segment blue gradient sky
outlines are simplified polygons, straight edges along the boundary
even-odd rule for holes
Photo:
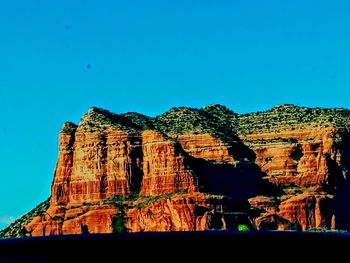
[[[231,0],[224,1],[188,0],[165,1],[71,0],[50,1],[44,0],[0,0],[0,166],[0,229],[14,218],[23,214],[48,197],[57,155],[58,131],[64,121],[79,122],[80,117],[92,106],[99,106],[118,113],[136,111],[153,116],[179,105],[198,107],[213,103],[222,103],[238,113],[265,110],[279,103],[292,103],[303,106],[338,107],[350,108],[348,89],[350,82],[350,2],[345,0],[322,1],[296,0],[291,1]]]

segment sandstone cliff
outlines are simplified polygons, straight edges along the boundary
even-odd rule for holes
[[[272,206],[276,209],[272,214],[296,224],[303,230],[316,228],[335,229],[349,229],[349,217],[346,210],[349,199],[344,193],[345,189],[349,190],[348,182],[349,174],[349,146],[348,142],[349,126],[349,111],[342,109],[319,109],[302,108],[291,105],[280,105],[266,112],[240,116],[240,137],[245,144],[256,153],[256,162],[265,174],[265,178],[282,190],[281,196],[277,197],[277,205],[274,201]],[[266,213],[262,213],[261,218],[266,218]],[[246,125],[252,121],[254,125]],[[264,212],[270,212],[264,208]]]
[[[318,228],[327,229],[350,229],[350,216],[346,209],[350,204],[349,190],[350,152],[350,112],[343,109],[312,109],[283,104],[265,112],[239,115],[220,105],[210,105],[202,109],[174,108],[159,116],[152,118],[136,113],[119,115],[97,108],[92,108],[83,116],[79,125],[65,123],[59,135],[59,153],[51,190],[50,206],[44,211],[32,213],[32,220],[23,222],[21,231],[14,231],[14,226],[2,232],[3,236],[24,234],[37,235],[96,233],[108,233],[122,231],[167,231],[225,229],[237,230],[239,224],[262,230],[274,229],[279,230],[296,229],[305,230]]]

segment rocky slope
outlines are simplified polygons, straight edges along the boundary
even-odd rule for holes
[[[283,230],[298,229],[303,230],[316,229],[350,229],[349,197],[350,139],[350,111],[343,109],[302,108],[291,105],[277,106],[266,112],[239,115],[220,105],[211,105],[200,109],[174,108],[159,116],[152,118],[136,113],[116,114],[97,108],[92,108],[83,116],[79,125],[65,123],[59,135],[59,153],[51,190],[50,206],[44,211],[32,213],[31,220],[20,221],[1,232],[1,236],[106,233],[125,231],[166,231],[228,229],[236,230],[243,226],[264,230],[273,229]]]

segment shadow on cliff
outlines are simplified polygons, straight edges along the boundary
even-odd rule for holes
[[[216,134],[211,134],[221,141],[229,146],[228,149],[229,154],[236,160],[248,160],[252,162],[255,162],[256,158],[256,153],[252,150],[246,145],[244,143],[233,131],[227,130],[226,131],[225,127],[221,127],[221,132],[220,132]]]
[[[176,147],[180,147],[186,157],[186,163],[190,169],[194,171],[198,181],[199,191],[212,194],[229,196],[229,203],[225,205],[227,209],[233,211],[244,211],[249,209],[249,204],[247,200],[252,197],[259,195],[273,195],[275,196],[280,194],[280,189],[263,178],[267,175],[263,173],[258,165],[254,163],[255,157],[255,153],[240,141],[237,141],[235,147],[232,147],[236,154],[232,154],[234,159],[239,161],[235,164],[218,163],[200,158],[196,158],[188,154],[182,149],[180,143]]]
[[[130,154],[131,162],[130,167],[127,168],[131,171],[131,175],[129,179],[130,189],[133,194],[137,194],[141,191],[141,187],[144,173],[143,172],[142,165],[143,155],[142,148],[140,147],[137,147],[133,148]]]
[[[327,161],[329,161],[330,168],[330,172],[329,176],[334,184],[335,205],[334,210],[335,216],[335,220],[336,228],[348,231],[350,231],[350,158],[350,135],[343,139],[346,142],[343,147],[343,161],[340,166],[333,160],[327,157]]]

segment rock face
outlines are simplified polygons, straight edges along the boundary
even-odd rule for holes
[[[195,194],[187,194],[180,196],[176,196],[172,198],[162,199],[144,208],[138,209],[132,209],[128,211],[127,216],[129,219],[126,225],[127,229],[132,232],[155,231],[178,231],[201,230],[208,230],[216,228],[216,226],[206,225],[206,216],[212,211],[224,211],[220,202],[221,197],[215,196],[210,196],[197,193]]]
[[[174,142],[164,138],[158,131],[146,131],[138,134],[124,131],[111,130],[103,133],[83,133],[78,129],[73,139],[71,135],[61,133],[59,159],[53,182],[51,204],[57,204],[62,203],[77,204],[85,202],[93,202],[116,195],[127,195],[139,192],[143,195],[157,195],[169,192],[177,192],[183,189],[190,191],[195,191],[196,187],[193,174],[184,164],[184,157]]]
[[[301,226],[303,230],[316,227],[317,228],[325,228],[332,229],[332,221],[334,216],[334,212],[332,208],[334,201],[334,196],[330,195],[322,194],[302,194],[293,197],[281,203],[280,206],[279,216],[288,220],[291,222],[297,222]]]
[[[72,207],[52,206],[42,215],[35,217],[26,227],[33,236],[68,234],[107,233],[112,233],[116,228],[116,219],[125,220],[124,225],[126,231],[136,232],[151,231],[181,231],[198,230],[225,229],[225,219],[221,214],[213,211],[223,211],[221,196],[206,195],[199,193],[193,193],[191,194],[170,194],[159,199],[155,198],[149,202],[143,203],[140,199],[128,202],[129,206],[127,210],[117,202],[113,204],[86,204]],[[219,219],[221,224],[212,224]],[[49,215],[55,214],[54,218]]]
[[[26,227],[32,236],[58,235],[61,234],[76,234],[99,233],[112,233],[112,223],[111,219],[118,209],[111,205],[101,205],[103,206],[93,207],[81,206],[77,208],[73,208],[63,211],[59,208],[52,209],[52,206],[45,214],[35,217]],[[50,214],[56,214],[53,218]]]
[[[58,164],[55,174],[52,189],[52,196],[51,201],[53,204],[62,202],[65,203],[78,203],[96,201],[108,197],[119,194],[119,195],[130,194],[134,188],[137,188],[137,180],[140,176],[142,157],[141,146],[141,137],[137,134],[132,134],[127,132],[111,130],[104,133],[95,132],[83,132],[78,128],[74,134],[70,135],[60,133],[61,140]],[[73,140],[74,144],[70,144]]]
[[[314,127],[315,128],[286,130],[272,133],[252,134],[240,138],[253,149],[256,154],[256,162],[264,173],[266,173],[266,179],[283,189],[285,194],[280,200],[281,202],[275,214],[291,222],[296,223],[304,230],[315,228],[335,229],[337,226],[341,229],[348,229],[349,225],[348,218],[346,219],[347,223],[341,223],[343,220],[344,203],[348,203],[348,199],[338,196],[337,201],[342,204],[341,213],[336,213],[335,208],[335,202],[338,187],[344,187],[340,180],[347,181],[348,171],[348,155],[344,150],[347,144],[342,130],[331,127],[322,128]],[[339,220],[339,224],[335,223]]]
[[[180,145],[168,139],[165,139],[159,132],[151,131],[144,131],[142,134],[143,170],[143,177],[141,191],[141,195],[157,195],[170,192],[178,192],[186,188],[189,192],[193,192],[197,189],[196,182],[196,178],[190,167],[186,167],[184,155]]]
[[[212,135],[208,134],[185,134],[179,136],[178,139],[183,149],[190,155],[196,158],[201,158],[207,161],[211,161],[217,163],[234,163],[234,159],[229,152],[229,148],[230,146],[216,138]]]
[[[334,138],[337,134],[337,130],[333,128],[326,128],[322,129],[316,128],[307,130],[303,129],[288,131],[283,131],[276,133],[253,134],[242,137],[242,140],[252,148],[256,154],[256,162],[267,175],[270,181],[275,184],[280,184],[295,185],[305,187],[315,185],[321,185],[332,184],[331,180],[335,177],[331,168],[332,160],[339,163],[341,154],[337,148]]]
[[[350,147],[350,111],[342,109],[314,109],[285,105],[278,106],[266,112],[239,115],[220,105],[211,105],[201,109],[175,108],[160,116],[152,118],[136,113],[119,115],[97,108],[91,108],[78,125],[66,123],[60,132],[58,158],[51,190],[50,207],[44,212],[36,213],[30,223],[23,225],[25,233],[33,235],[96,233],[108,233],[122,231],[178,231],[220,229],[239,229],[238,225],[249,225],[259,230],[306,230],[316,228],[350,230],[350,199],[349,195]]]

